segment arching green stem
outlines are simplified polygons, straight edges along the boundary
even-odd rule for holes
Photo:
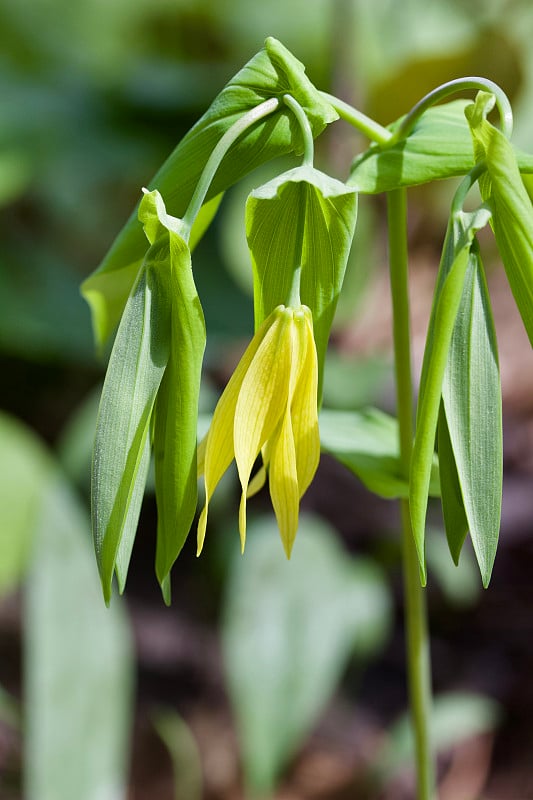
[[[502,131],[507,138],[511,137],[513,126],[513,117],[511,105],[506,95],[498,85],[492,81],[481,77],[466,77],[447,82],[429,93],[418,102],[406,116],[387,144],[391,145],[408,137],[420,116],[429,108],[445,98],[462,91],[472,89],[491,92],[496,97],[496,103],[500,117]]]
[[[300,104],[290,95],[286,94],[283,98],[284,103],[292,110],[299,124],[301,130],[304,143],[304,152],[303,165],[313,166],[314,157],[314,143],[312,130],[308,118]]]
[[[204,202],[207,192],[215,174],[223,158],[229,149],[240,136],[257,122],[275,111],[279,106],[279,99],[271,98],[255,107],[238,119],[225,133],[215,147],[210,156],[199,180],[189,205],[183,217],[182,222],[187,234],[184,238],[188,239],[188,234],[197,215]]]
[[[408,678],[411,716],[414,735],[417,782],[417,800],[435,800],[435,783],[430,731],[431,697],[431,672],[425,591],[420,584],[418,561],[411,525],[409,505],[408,500],[401,500],[406,641]],[[405,189],[398,189],[387,193],[390,279],[393,311],[393,329],[401,472],[407,481],[409,477],[413,435],[413,399],[410,342],[407,235],[406,231],[407,213]]]
[[[468,193],[472,187],[486,170],[486,165],[484,161],[481,161],[468,173],[466,175],[459,185],[452,200],[451,209],[451,217],[462,211],[465,200]]]
[[[332,95],[325,92],[320,92],[321,96],[330,103],[337,112],[339,116],[350,124],[372,141],[380,145],[385,145],[390,141],[393,135],[389,130],[347,103]]]

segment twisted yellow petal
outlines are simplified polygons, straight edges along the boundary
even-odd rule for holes
[[[243,380],[235,412],[234,429],[235,458],[242,488],[242,493],[239,516],[239,526],[242,548],[244,548],[246,528],[246,496],[251,470],[263,446],[273,433],[283,413],[289,388],[287,378],[291,363],[291,346],[292,312],[289,308],[284,310],[275,315],[272,326],[264,338]]]
[[[311,312],[306,308],[303,323],[306,346],[304,359],[299,377],[299,382],[294,394],[291,412],[295,444],[299,494],[300,499],[309,486],[317,470],[320,457],[320,439],[318,421],[318,368],[317,353],[314,338]]]
[[[201,552],[205,537],[209,501],[218,483],[234,458],[233,425],[238,398],[243,379],[272,324],[270,317],[260,327],[254,336],[226,387],[217,405],[210,428],[207,435],[198,448],[198,475],[204,474],[206,499],[205,504],[199,519],[197,537],[197,556]]]
[[[298,527],[299,501],[312,479],[318,465],[319,451],[317,408],[317,359],[312,327],[311,312],[306,307],[294,314],[293,360],[291,366],[288,401],[282,424],[273,442],[270,463],[270,493],[285,551],[289,558]]]
[[[242,550],[246,541],[246,500],[264,485],[268,473],[272,502],[286,554],[289,558],[298,527],[299,503],[317,469],[320,449],[317,409],[318,367],[311,312],[305,305],[297,309],[279,306],[265,321],[254,337],[218,403],[208,435],[198,448],[199,474],[205,473],[206,502],[198,523],[198,554],[202,547],[205,535],[209,501],[220,479],[234,457],[236,461],[242,492],[239,514],[239,527]],[[250,473],[260,452],[263,457],[263,466],[250,482]]]

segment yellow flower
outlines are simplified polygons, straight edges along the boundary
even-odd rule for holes
[[[205,536],[209,501],[218,483],[234,458],[242,487],[239,521],[241,546],[244,550],[246,530],[246,500],[263,486],[268,472],[270,493],[285,552],[290,556],[298,525],[299,502],[312,480],[318,466],[320,451],[317,410],[317,357],[311,312],[306,306],[292,307],[278,306],[258,329],[218,402],[208,434],[200,445],[198,454],[199,474],[204,474],[206,499],[198,524],[198,555],[202,549]],[[261,452],[264,465],[250,483],[250,476],[254,463]]]

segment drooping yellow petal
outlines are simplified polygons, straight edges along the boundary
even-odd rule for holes
[[[209,501],[218,483],[234,458],[233,434],[235,411],[240,390],[243,379],[272,324],[272,319],[268,318],[260,327],[254,336],[220,398],[215,410],[211,425],[207,435],[198,448],[198,474],[204,474],[206,500],[199,520],[197,534],[197,556],[201,552],[205,537]]]
[[[305,337],[301,336],[303,318],[299,314],[295,314],[291,328],[291,363],[288,384],[287,400],[282,420],[271,441],[271,451],[269,467],[269,477],[270,493],[283,545],[288,559],[291,553],[298,526],[299,502],[297,467],[297,459],[291,415],[291,409],[301,367],[306,344]]]
[[[305,353],[304,358],[298,378],[298,384],[294,392],[291,411],[292,423],[295,445],[299,495],[300,499],[309,486],[317,470],[320,457],[320,439],[318,421],[317,396],[318,386],[318,368],[317,355],[313,332],[311,312],[307,309],[299,331],[304,343]]]
[[[292,310],[284,309],[278,313],[274,311],[274,319],[243,379],[235,411],[234,432],[235,457],[242,489],[242,493],[239,516],[239,526],[241,538],[241,546],[244,547],[246,524],[246,495],[251,471],[254,463],[262,447],[274,431],[285,409],[287,401],[291,358]]]
[[[263,463],[259,470],[249,482],[247,492],[247,499],[249,499],[259,492],[262,489],[266,482],[268,471],[268,467],[270,459],[271,446],[271,442],[267,441],[261,450],[261,455]]]
[[[269,482],[271,498],[286,556],[290,558],[291,553],[298,526],[299,506],[299,496],[296,463],[296,453],[290,413],[286,413],[273,446],[269,472]]]

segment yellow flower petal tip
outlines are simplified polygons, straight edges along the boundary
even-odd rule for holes
[[[209,432],[202,445],[198,471],[204,475],[206,500],[198,525],[198,554],[202,549],[207,523],[207,505],[218,483],[234,458],[242,487],[242,496],[239,513],[239,531],[243,551],[246,537],[246,497],[255,494],[268,479],[272,502],[285,551],[289,559],[297,529],[300,499],[310,484],[318,467],[320,452],[317,403],[318,367],[311,311],[306,306],[292,307],[278,306],[259,327],[217,404]],[[264,463],[255,479],[250,480],[252,469],[260,453]]]

